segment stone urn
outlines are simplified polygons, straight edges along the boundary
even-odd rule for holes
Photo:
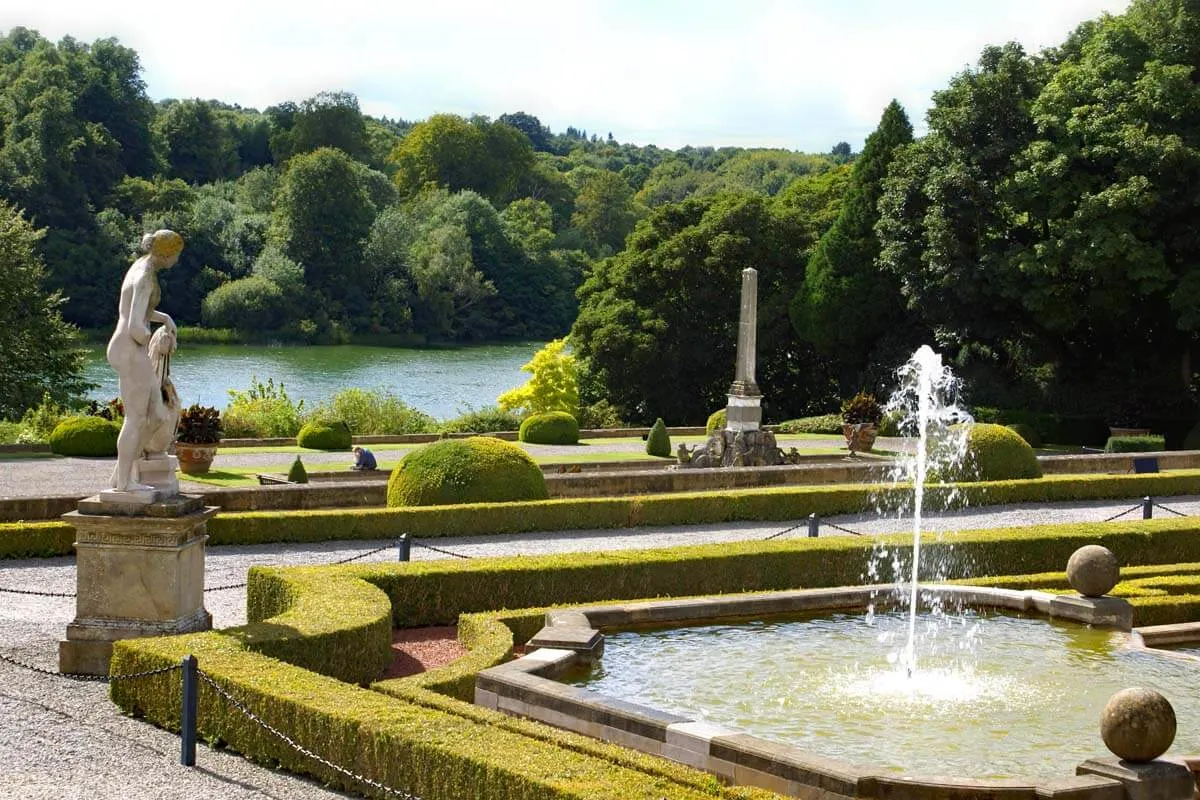
[[[854,452],[870,452],[878,434],[878,426],[871,423],[843,423],[843,433],[846,439],[848,449]]]
[[[178,459],[180,471],[186,474],[194,475],[207,473],[214,459],[218,446],[214,444],[194,444],[176,441],[175,446],[175,454]]]

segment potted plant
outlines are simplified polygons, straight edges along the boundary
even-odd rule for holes
[[[873,446],[884,411],[872,393],[860,392],[852,398],[844,402],[842,406],[843,432],[847,442],[848,449],[852,452],[869,452]]]
[[[217,409],[194,404],[181,413],[176,434],[175,453],[179,461],[180,469],[184,474],[202,474],[207,472],[211,465],[222,435],[220,415]]]

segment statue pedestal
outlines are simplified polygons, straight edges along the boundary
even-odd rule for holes
[[[218,509],[203,506],[202,498],[178,495],[146,503],[120,493],[108,492],[80,501],[78,510],[62,517],[76,529],[77,578],[77,608],[75,620],[67,626],[66,639],[60,642],[59,667],[65,673],[107,675],[114,640],[201,631],[211,629],[211,616],[204,607],[204,548],[207,521]]]

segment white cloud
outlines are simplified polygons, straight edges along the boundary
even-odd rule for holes
[[[1057,43],[1077,24],[1104,11],[1121,13],[1129,0],[908,0],[798,0],[737,4],[712,0],[508,2],[450,0],[377,4],[365,0],[235,3],[225,0],[182,6],[136,0],[115,4],[70,0],[48,0],[0,12],[0,30],[23,24],[56,39],[68,34],[85,41],[113,35],[140,53],[151,97],[210,97],[259,108],[333,88],[355,92],[366,112],[418,120],[440,111],[491,115],[524,109],[557,131],[571,125],[623,140],[677,147],[687,143],[761,145],[824,150],[843,138],[858,147],[892,97],[903,102],[919,129],[932,92],[977,58],[982,46],[1016,39],[1032,50]]]

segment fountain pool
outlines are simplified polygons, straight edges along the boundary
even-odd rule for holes
[[[813,618],[605,633],[605,654],[598,664],[567,678],[567,682],[608,696],[705,721],[826,756],[875,765],[889,771],[987,778],[1066,775],[1098,750],[1097,723],[1110,695],[1132,685],[1146,686],[1178,701],[1190,697],[1200,672],[1200,663],[1130,646],[1129,634],[1070,622],[967,609],[948,626],[944,618],[925,613],[916,616],[921,667],[910,680],[902,664],[909,617],[907,611],[887,610],[872,615],[844,612]],[[1200,712],[1192,705],[1177,702],[1176,752],[1200,752]]]

